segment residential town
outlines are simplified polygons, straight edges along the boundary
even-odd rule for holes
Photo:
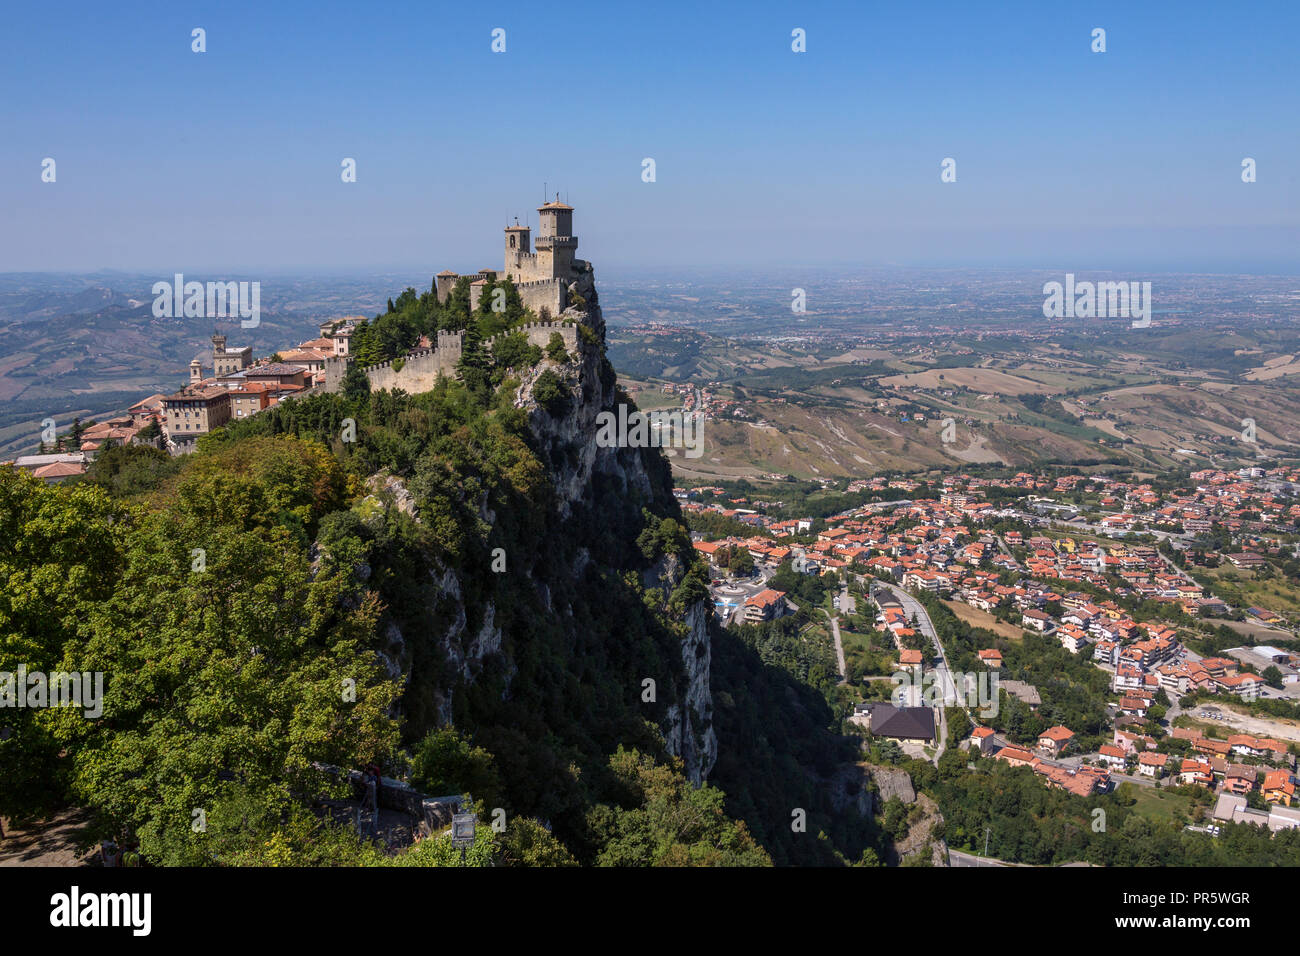
[[[1201,786],[1216,795],[1211,820],[1258,823],[1275,830],[1300,826],[1295,763],[1300,735],[1274,736],[1265,715],[1231,712],[1206,700],[1300,702],[1300,657],[1287,616],[1260,606],[1233,604],[1204,583],[1209,567],[1247,572],[1296,555],[1295,535],[1300,506],[1287,503],[1300,483],[1296,470],[1248,468],[1235,473],[1203,471],[1192,474],[1190,487],[1169,489],[1086,474],[1055,476],[1021,473],[1009,478],[944,477],[929,497],[876,500],[823,519],[782,517],[782,503],[729,494],[716,484],[676,490],[687,514],[721,517],[754,530],[706,540],[698,533],[695,548],[710,560],[716,611],[723,624],[756,623],[793,612],[787,595],[767,585],[779,568],[832,577],[870,596],[878,612],[874,622],[896,652],[895,670],[913,675],[910,690],[889,701],[865,699],[852,717],[875,737],[892,739],[914,756],[936,760],[943,750],[942,706],[924,706],[916,692],[932,667],[939,686],[954,688],[940,703],[965,707],[973,725],[963,744],[974,754],[1033,769],[1046,785],[1082,796],[1110,792],[1123,781],[1146,787]],[[970,657],[978,669],[1002,675],[1004,651],[1028,634],[1056,642],[1076,660],[1106,675],[1106,731],[1081,747],[1079,727],[1049,726],[1032,741],[1011,742],[968,707],[947,663],[955,648],[942,647],[917,597],[940,600],[968,624],[998,638],[999,647],[981,647]],[[849,483],[848,493],[912,496],[924,487],[913,478],[877,478]],[[1003,678],[999,688],[1034,713],[1045,703],[1033,683]],[[1241,627],[1241,640],[1204,655],[1189,647],[1226,630],[1226,621]],[[718,554],[743,552],[752,560],[753,574],[733,573],[718,565]]]

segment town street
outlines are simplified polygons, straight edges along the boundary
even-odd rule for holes
[[[847,675],[846,663],[837,616],[833,615],[828,615],[830,621],[834,642],[841,685],[847,683],[846,673]]]
[[[935,679],[940,692],[943,705],[965,704],[959,698],[951,675],[945,653],[929,616],[923,605],[902,588],[876,579],[875,587],[886,588],[900,601],[905,615],[910,622],[914,617],[921,633],[929,639],[936,649],[939,663],[935,668]],[[939,736],[934,760],[936,764],[946,749],[948,731],[944,705],[936,708],[939,726]]]

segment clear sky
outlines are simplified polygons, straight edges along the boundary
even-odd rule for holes
[[[96,2],[7,3],[0,19],[0,271],[117,269],[161,271],[471,269],[500,264],[501,228],[511,216],[535,218],[545,182],[574,204],[580,255],[608,268],[797,264],[1028,265],[1066,269],[1170,268],[1197,271],[1300,271],[1300,2],[1168,2],[638,3]],[[1257,160],[1257,183],[1241,183],[1242,158]],[[190,52],[193,27],[206,29],[207,53]],[[357,183],[340,182],[343,158],[357,160]],[[41,183],[43,158],[56,159],[57,183]],[[940,183],[940,163],[955,158],[957,182]],[[807,53],[791,52],[791,30],[807,31]],[[1106,29],[1107,53],[1091,52],[1094,27]],[[491,30],[506,29],[506,53],[493,54]],[[645,157],[656,160],[656,183],[641,181]]]

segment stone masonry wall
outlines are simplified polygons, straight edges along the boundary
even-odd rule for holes
[[[407,356],[400,369],[394,367],[394,360],[363,369],[373,391],[398,389],[414,394],[433,390],[440,375],[454,377],[463,351],[463,333],[439,331],[434,347],[414,352]],[[577,325],[558,322],[540,322],[529,324],[502,334],[507,335],[521,331],[526,334],[529,344],[545,348],[554,332],[560,334],[568,351],[577,352],[579,343]],[[326,359],[326,380],[324,391],[339,392],[349,361],[341,356]],[[490,349],[497,336],[484,342],[485,348]]]

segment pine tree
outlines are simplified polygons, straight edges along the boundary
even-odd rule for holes
[[[458,279],[449,295],[444,309],[445,323],[442,327],[451,331],[463,330],[467,327],[470,317],[470,279],[463,276]]]
[[[462,380],[471,393],[482,399],[489,388],[489,379],[490,361],[483,343],[482,335],[477,322],[471,321],[465,332],[462,345],[462,355],[457,367],[458,372]]]

